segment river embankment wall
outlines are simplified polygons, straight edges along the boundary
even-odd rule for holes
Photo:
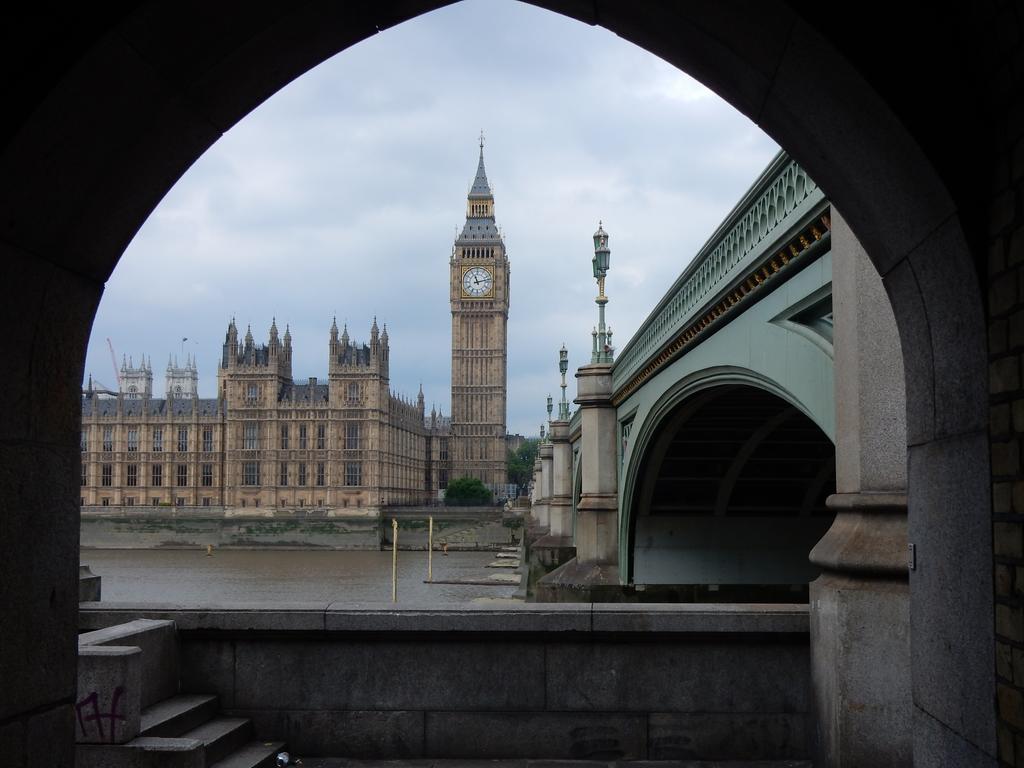
[[[561,759],[792,760],[808,758],[810,673],[807,605],[650,605],[642,607],[612,604],[469,606],[448,610],[321,604],[171,607],[94,603],[80,606],[81,630],[94,630],[140,617],[175,620],[179,634],[182,693],[216,693],[226,715],[251,718],[260,740],[287,740],[293,754],[379,759],[420,758],[538,758]]]
[[[81,549],[188,549],[212,547],[230,549],[295,549],[376,550],[392,545],[392,518],[399,523],[399,550],[426,550],[430,517],[434,516],[434,541],[436,549],[446,545],[452,550],[493,550],[514,539],[520,519],[504,517],[500,508],[370,508],[354,515],[351,510],[299,509],[230,509],[222,507],[200,507],[88,506],[81,509],[80,543]]]

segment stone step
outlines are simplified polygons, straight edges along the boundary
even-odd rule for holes
[[[285,742],[250,742],[220,761],[208,766],[211,768],[271,768],[276,765],[276,755],[285,749]]]
[[[81,744],[75,746],[75,768],[151,768],[157,766],[161,768],[195,768],[203,765],[203,743],[197,740],[181,738],[139,737],[123,745],[103,745]]]
[[[205,764],[209,766],[225,758],[240,747],[249,742],[252,736],[252,726],[250,720],[243,718],[216,718],[183,734],[184,738],[195,739],[200,741],[204,744],[206,757]]]
[[[140,736],[177,737],[199,726],[215,717],[218,710],[218,700],[216,695],[190,694],[181,694],[157,703],[142,711]]]
[[[93,646],[136,646],[142,650],[141,705],[143,709],[163,700],[175,696],[178,692],[178,652],[176,627],[173,621],[146,619],[139,619],[126,623],[81,634],[78,638],[79,648]]]

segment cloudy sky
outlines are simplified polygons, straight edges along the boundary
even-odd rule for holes
[[[217,363],[230,317],[265,342],[271,320],[292,327],[295,378],[326,377],[328,331],[334,314],[356,340],[365,341],[374,315],[391,333],[391,389],[413,398],[421,381],[427,400],[448,413],[450,368],[449,258],[476,166],[480,130],[485,133],[485,160],[511,264],[508,431],[534,435],[545,417],[545,396],[558,397],[558,349],[564,341],[570,352],[570,370],[590,360],[590,329],[596,321],[591,236],[601,219],[611,238],[608,316],[621,349],[656,302],[775,153],[775,142],[703,86],[664,62],[606,31],[510,0],[466,0],[391,29],[348,49],[283,89],[226,134],[179,181],[135,237],[107,285],[89,343],[86,372],[113,389],[117,386],[106,341],[109,336],[118,355],[152,356],[155,394],[161,397],[168,354],[196,355],[202,396],[215,396]]]

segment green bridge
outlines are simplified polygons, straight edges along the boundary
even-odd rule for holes
[[[816,574],[806,555],[832,522],[824,500],[835,491],[835,412],[833,355],[831,221],[830,204],[814,181],[788,156],[781,152],[759,177],[662,298],[611,366],[611,401],[615,416],[617,582],[628,586],[661,584],[722,586],[744,584],[806,585]],[[554,525],[563,540],[574,532],[582,491],[582,410],[577,410],[567,426],[573,453],[571,523]],[[546,510],[542,494],[539,507],[550,516],[552,489]]]

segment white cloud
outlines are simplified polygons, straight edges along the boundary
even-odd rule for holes
[[[161,366],[169,353],[180,353],[182,335],[199,360],[201,393],[212,397],[224,330],[232,315],[263,339],[273,317],[292,326],[295,377],[325,376],[327,333],[334,313],[356,339],[365,339],[374,315],[389,322],[392,388],[412,397],[422,380],[426,398],[448,412],[450,353],[448,262],[455,230],[464,218],[465,195],[476,167],[476,136],[484,128],[486,162],[513,267],[509,334],[509,430],[533,434],[541,421],[546,394],[558,395],[557,349],[566,342],[573,368],[590,358],[590,329],[596,320],[590,236],[602,218],[612,244],[608,313],[620,349],[664,291],[777,150],[771,139],[699,84],[669,65],[603,30],[519,3],[468,0],[415,19],[350,48],[283,89],[225,135],[180,180],[136,236],[107,286],[90,341],[86,370],[113,384],[106,336],[124,353],[146,352]]]

